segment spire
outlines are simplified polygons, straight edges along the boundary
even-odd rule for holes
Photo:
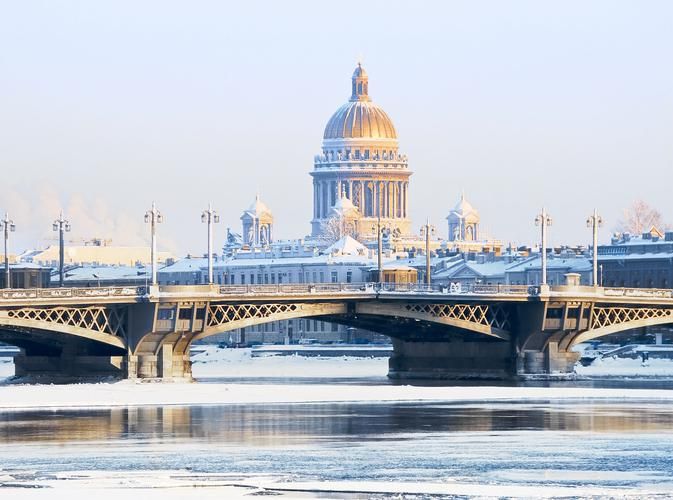
[[[352,93],[350,101],[369,101],[370,99],[368,95],[368,77],[366,72],[359,61],[352,77]]]

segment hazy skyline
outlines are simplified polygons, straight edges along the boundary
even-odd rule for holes
[[[240,216],[258,191],[274,213],[276,238],[297,238],[309,234],[312,211],[311,171],[328,117],[350,96],[350,77],[359,56],[370,77],[370,95],[392,117],[399,135],[401,153],[408,155],[411,170],[410,205],[415,228],[429,218],[446,238],[446,216],[464,189],[469,201],[480,210],[483,230],[506,242],[535,244],[539,233],[532,220],[544,204],[555,221],[549,236],[552,244],[589,242],[585,220],[596,205],[606,222],[600,238],[605,242],[626,207],[636,198],[645,199],[673,223],[673,207],[669,200],[673,166],[673,29],[673,4],[666,2],[387,2],[172,2],[168,1],[62,2],[2,2],[0,21],[1,115],[0,146],[3,192],[0,204],[18,226],[10,247],[15,253],[52,238],[51,223],[64,208],[76,238],[111,238],[118,244],[144,244],[149,238],[142,216],[154,199],[167,220],[160,228],[159,246],[179,253],[204,253],[206,232],[199,216],[210,200],[223,219],[216,229],[216,249],[223,243],[227,226],[240,233]]]

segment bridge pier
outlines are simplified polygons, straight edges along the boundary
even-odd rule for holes
[[[517,374],[523,378],[543,378],[547,376],[570,374],[574,373],[574,366],[581,356],[580,353],[559,349],[558,342],[548,342],[544,349],[540,350],[526,350],[521,353],[517,361]]]
[[[466,341],[461,339],[441,341],[409,341],[393,338],[394,351],[389,361],[389,370],[388,377],[394,379],[510,379],[516,377],[516,356],[512,353],[511,342],[503,341]]]
[[[192,381],[191,362],[189,358],[189,354],[174,354],[172,345],[167,344],[162,346],[158,355],[154,354],[149,354],[129,355],[125,356],[123,365],[125,378],[132,379],[148,379],[179,380]]]
[[[56,379],[63,378],[80,378],[123,377],[123,356],[108,356],[65,353],[61,355],[28,355],[24,350],[14,357],[15,376],[22,377],[47,377]]]

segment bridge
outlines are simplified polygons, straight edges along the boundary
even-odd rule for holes
[[[0,291],[0,341],[22,348],[15,360],[16,375],[110,375],[134,379],[166,379],[191,378],[189,351],[192,342],[239,328],[285,319],[318,317],[323,320],[378,332],[392,337],[394,352],[389,363],[389,378],[505,378],[570,372],[579,355],[571,350],[576,344],[632,329],[658,325],[673,325],[673,290],[590,287],[574,285],[551,286],[476,285],[462,288],[404,284],[342,283],[233,285],[18,289]]]

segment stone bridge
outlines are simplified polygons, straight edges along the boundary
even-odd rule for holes
[[[673,291],[571,286],[541,287],[497,285],[478,285],[462,289],[420,285],[320,284],[253,285],[68,288],[5,290],[0,293],[0,340],[23,349],[15,359],[17,374],[84,375],[108,374],[130,378],[191,378],[189,347],[195,341],[242,327],[286,319],[312,317],[382,333],[393,338],[394,353],[390,360],[390,378],[510,378],[527,374],[538,375],[570,371],[579,356],[571,350],[575,344],[626,330],[650,326],[673,324]]]

